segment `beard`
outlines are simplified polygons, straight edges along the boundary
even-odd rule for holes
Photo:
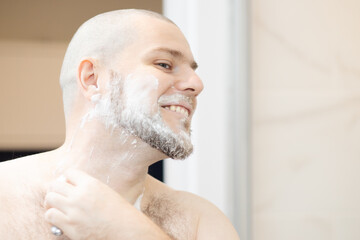
[[[95,110],[101,117],[107,128],[117,129],[122,128],[128,133],[137,137],[154,148],[160,151],[172,159],[186,159],[193,151],[193,147],[190,136],[190,120],[184,119],[180,124],[180,130],[176,134],[169,126],[165,124],[161,115],[159,103],[151,106],[148,101],[150,92],[157,89],[157,78],[147,76],[146,79],[140,79],[148,86],[142,86],[139,88],[126,85],[135,83],[133,78],[129,75],[126,80],[122,80],[120,75],[111,71],[111,80],[109,84],[109,91],[107,96],[97,101]],[[191,98],[179,94],[175,94],[170,96],[164,96],[160,97],[159,102],[167,101],[166,99],[187,101],[192,104]],[[149,86],[148,82],[156,83],[155,85]]]

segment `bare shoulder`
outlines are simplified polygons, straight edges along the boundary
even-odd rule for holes
[[[177,191],[178,199],[182,199],[184,207],[197,214],[199,219],[197,230],[196,239],[202,240],[203,239],[209,240],[213,239],[216,240],[221,239],[234,240],[238,240],[239,238],[237,233],[229,219],[224,215],[224,213],[213,204],[207,200],[201,197],[191,193],[182,191]]]
[[[34,174],[33,170],[36,170],[36,164],[38,159],[38,155],[31,155],[33,156],[28,156],[11,160],[6,161],[0,163],[0,188],[7,187],[10,185],[9,183],[14,181],[18,182],[28,175],[27,173],[31,173]]]
[[[158,201],[161,206],[166,205],[168,209],[167,212],[174,216],[178,215],[180,217],[193,220],[190,226],[192,229],[193,235],[182,239],[205,239],[209,240],[214,239],[224,239],[235,240],[239,239],[238,235],[232,224],[226,216],[213,204],[204,198],[188,192],[180,191],[175,190],[160,182],[154,179],[151,179],[155,191],[154,195],[161,196]]]
[[[0,189],[2,193],[4,189],[2,188],[8,187],[12,181],[18,181],[20,176],[22,175],[22,169],[26,169],[25,168],[22,163],[24,163],[28,162],[26,161],[27,157],[23,157],[25,158],[20,158],[6,161],[0,163]]]

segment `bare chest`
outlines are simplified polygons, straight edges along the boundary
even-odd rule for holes
[[[50,231],[51,225],[46,222],[44,218],[45,210],[43,203],[45,193],[40,191],[31,191],[25,190],[23,196],[10,194],[3,198],[0,207],[0,239],[29,240],[37,239],[38,240],[70,240],[66,236],[56,237]],[[185,240],[195,239],[196,233],[197,218],[189,213],[173,202],[162,198],[155,198],[141,211],[146,215],[169,235],[174,240],[178,239]]]
[[[189,211],[185,208],[178,204],[165,198],[154,198],[143,210],[144,214],[145,214],[154,222],[166,232],[172,239],[177,240],[189,240],[196,239],[197,226],[198,222],[198,216]]]
[[[45,210],[43,206],[44,193],[40,191],[31,191],[24,188],[23,194],[15,194],[10,191],[6,196],[7,197],[1,196],[0,217],[0,239],[28,240],[32,239],[43,240],[53,240],[51,239],[64,240],[68,238],[59,238],[51,234],[50,230],[51,226],[45,221],[44,216]]]

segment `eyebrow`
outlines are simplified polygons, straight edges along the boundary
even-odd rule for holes
[[[160,47],[155,49],[151,51],[154,52],[158,52],[156,51],[168,53],[169,54],[175,58],[183,60],[186,60],[186,58],[183,53],[177,50],[176,50],[169,48]],[[193,60],[190,64],[190,67],[194,70],[196,70],[198,68],[198,64],[194,61]]]

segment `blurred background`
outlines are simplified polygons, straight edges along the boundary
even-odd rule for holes
[[[77,28],[86,20],[99,13],[122,8],[142,8],[165,14],[179,26],[187,37],[199,66],[198,72],[206,87],[199,98],[198,108],[193,124],[194,155],[185,161],[166,160],[153,170],[158,177],[175,188],[193,192],[208,199],[220,208],[234,224],[242,240],[360,240],[360,174],[360,110],[360,2],[356,0],[133,0],[79,0],[75,1],[65,0],[0,0],[0,69],[1,73],[0,102],[0,160],[12,159],[18,156],[53,149],[61,145],[64,139],[64,121],[60,88],[58,82],[61,64],[67,45]]]

